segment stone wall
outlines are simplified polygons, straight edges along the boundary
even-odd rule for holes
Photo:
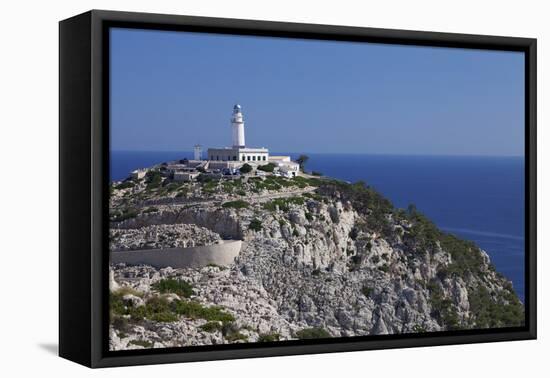
[[[236,256],[238,256],[242,246],[242,241],[238,240],[232,240],[217,244],[187,248],[176,248],[128,251],[119,251],[111,253],[111,263],[144,264],[159,268],[169,267],[176,268],[185,268],[189,267],[194,268],[205,266],[209,264],[215,264],[221,266],[227,266],[233,263]]]

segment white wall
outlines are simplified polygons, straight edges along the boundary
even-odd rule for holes
[[[540,341],[534,341],[366,352],[172,365],[91,371],[55,357],[52,350],[57,342],[57,208],[58,204],[57,157],[58,138],[57,129],[58,30],[57,21],[93,8],[333,24],[534,37],[539,38],[539,146],[549,146],[548,111],[550,31],[545,1],[471,0],[450,1],[432,0],[369,1],[223,0],[137,0],[27,1],[2,1],[0,29],[1,62],[0,79],[0,158],[3,179],[0,187],[2,198],[2,247],[0,321],[1,375],[12,377],[34,374],[55,374],[59,376],[118,376],[122,373],[138,377],[211,377],[305,377],[509,377],[541,376],[550,371],[548,352],[550,348],[548,293],[550,269],[546,255],[550,248],[548,233],[550,152],[541,150],[539,158],[539,234],[539,297]],[[23,175],[15,166],[35,168],[33,178]]]

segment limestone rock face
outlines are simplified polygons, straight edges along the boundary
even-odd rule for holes
[[[483,311],[487,301],[502,306],[505,311],[523,311],[508,281],[495,272],[486,253],[476,247],[441,236],[436,240],[421,238],[412,218],[401,217],[393,210],[382,214],[376,206],[383,202],[369,192],[336,190],[322,186],[301,188],[299,193],[287,187],[273,191],[262,189],[245,197],[248,205],[235,208],[220,205],[231,198],[213,201],[194,202],[193,206],[159,205],[155,212],[144,213],[112,224],[111,237],[113,249],[134,249],[144,247],[188,246],[192,243],[214,243],[222,239],[244,239],[240,254],[229,268],[212,266],[182,269],[158,269],[148,266],[112,265],[111,291],[132,290],[141,295],[127,294],[122,298],[126,311],[145,305],[153,298],[162,298],[170,304],[191,301],[205,307],[217,306],[232,316],[233,320],[217,323],[203,318],[178,315],[176,320],[163,321],[145,318],[137,323],[125,315],[111,325],[110,347],[114,350],[136,348],[202,345],[296,339],[304,329],[322,329],[333,337],[442,331],[452,329],[483,328],[491,325]],[[174,293],[160,293],[156,284],[166,279],[182,280],[193,287],[191,297],[185,298]],[[294,200],[282,204],[283,193]],[[261,227],[249,227],[254,219]],[[275,198],[278,202],[273,206],[268,206]]]
[[[206,228],[198,226],[194,224],[164,224],[160,225],[145,226],[137,229],[110,229],[110,250],[115,251],[138,250],[142,249],[183,248],[207,245],[213,244],[221,240],[220,235]]]

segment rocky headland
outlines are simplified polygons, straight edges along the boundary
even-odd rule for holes
[[[387,199],[363,183],[351,184],[335,180],[305,176],[289,179],[275,176],[234,178],[229,180],[203,177],[193,182],[179,183],[162,176],[159,171],[152,168],[144,178],[113,183],[111,187],[111,250],[133,250],[207,245],[230,239],[244,240],[243,247],[233,265],[175,269],[168,267],[159,269],[144,265],[111,265],[111,312],[110,345],[111,350],[252,342],[270,342],[295,339],[431,332],[452,330],[521,326],[524,321],[524,310],[509,281],[496,271],[486,253],[473,243],[443,232],[412,206],[407,209],[396,209]]]

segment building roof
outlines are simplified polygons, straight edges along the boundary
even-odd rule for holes
[[[263,153],[267,153],[268,149],[263,147],[259,148],[241,147],[236,148],[228,147],[223,147],[221,148],[208,148],[208,151],[221,151],[232,152],[251,153],[258,152]]]

